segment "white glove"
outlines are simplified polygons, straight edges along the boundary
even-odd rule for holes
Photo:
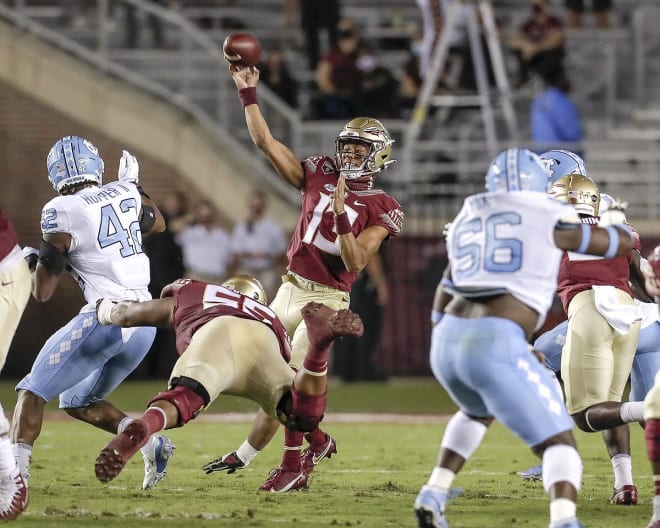
[[[36,267],[39,255],[39,250],[33,247],[25,246],[22,250],[22,255],[24,259],[27,263],[32,272]]]
[[[97,314],[97,318],[100,324],[105,325],[112,325],[111,316],[112,309],[115,305],[117,303],[106,298],[102,298],[97,301],[96,310]]]
[[[139,184],[139,164],[135,156],[134,156],[124,149],[120,160],[118,172],[118,181],[124,181],[131,182],[135,184]]]
[[[628,202],[615,197],[608,205],[608,207],[601,215],[598,223],[600,227],[605,227],[613,225],[621,225],[626,223],[626,217],[625,212],[628,206]]]

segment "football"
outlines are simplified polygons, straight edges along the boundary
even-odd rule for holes
[[[261,55],[261,45],[257,38],[250,34],[246,33],[234,33],[227,36],[223,44],[223,53],[226,60],[232,64],[248,66],[254,66],[259,62]]]

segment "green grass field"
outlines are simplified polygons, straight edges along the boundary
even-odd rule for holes
[[[47,419],[34,452],[30,482],[30,505],[13,525],[29,527],[204,527],[208,526],[303,527],[415,527],[412,506],[419,487],[425,482],[434,464],[446,420],[440,414],[452,412],[452,404],[433,380],[397,380],[384,384],[332,384],[329,395],[330,402],[324,425],[338,441],[338,454],[317,467],[307,491],[285,494],[268,494],[255,491],[281,457],[282,434],[246,469],[233,475],[219,474],[206,475],[200,468],[206,462],[238,446],[249,430],[249,422],[225,423],[203,419],[167,433],[178,446],[169,466],[169,475],[154,491],[141,491],[142,461],[138,454],[112,483],[102,484],[94,478],[94,459],[111,436],[87,425],[68,419]],[[512,527],[547,527],[549,503],[539,483],[522,482],[514,472],[537,463],[534,455],[516,438],[497,423],[454,484],[464,492],[449,505],[447,515],[451,528]],[[616,507],[608,504],[612,482],[612,468],[599,435],[576,434],[585,467],[583,491],[577,508],[585,527],[612,528],[644,527],[652,509],[652,483],[641,430],[635,425],[632,432],[634,470],[641,500],[637,507]],[[110,399],[131,412],[139,412],[150,395],[163,388],[163,384],[128,382]],[[377,414],[387,412],[429,414],[406,423],[347,423],[344,413],[354,411]],[[209,411],[221,416],[231,412],[252,412],[255,405],[232,398],[220,398]],[[0,398],[9,412],[15,401],[11,383],[0,384]]]

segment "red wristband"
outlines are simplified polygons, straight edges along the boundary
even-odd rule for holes
[[[254,104],[258,104],[256,92],[256,87],[245,87],[247,88],[242,88],[238,90],[239,97],[243,108],[249,105]]]
[[[346,211],[335,215],[335,229],[338,235],[342,235],[347,234],[352,232],[352,227]]]

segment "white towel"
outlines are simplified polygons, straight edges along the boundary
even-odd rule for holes
[[[623,335],[627,334],[630,330],[631,325],[636,321],[640,321],[642,318],[638,307],[634,304],[622,304],[617,301],[617,289],[613,286],[594,285],[592,287],[595,293],[595,304],[598,311],[616,331]]]

